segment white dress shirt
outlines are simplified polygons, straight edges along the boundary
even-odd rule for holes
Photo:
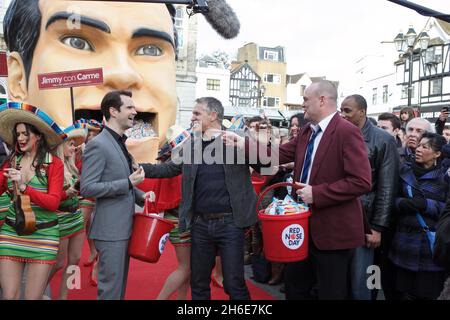
[[[321,130],[317,135],[315,139],[314,144],[311,160],[311,164],[309,168],[307,177],[306,184],[309,184],[310,174],[311,176],[311,170],[314,164],[314,160],[316,152],[322,137],[331,120],[333,117],[337,112],[334,112],[322,120],[316,125],[311,124],[310,126],[314,134],[320,127]],[[300,177],[303,176],[301,172]],[[303,170],[303,164],[302,166],[302,172]]]

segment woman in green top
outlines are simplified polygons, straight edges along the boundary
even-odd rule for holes
[[[47,283],[49,274],[56,259],[59,243],[59,229],[56,211],[60,203],[63,184],[63,162],[49,151],[60,143],[65,135],[59,127],[45,114],[41,110],[26,104],[12,102],[0,107],[0,137],[15,149],[0,168],[0,195],[7,191],[12,200],[13,184],[17,184],[20,194],[29,196],[36,223],[36,229],[31,235],[19,235],[16,228],[16,210],[13,202],[10,203],[5,221],[0,230],[0,283],[5,300],[19,299],[24,270],[27,270],[24,298],[28,300],[41,299]]]

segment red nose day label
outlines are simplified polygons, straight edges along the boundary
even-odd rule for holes
[[[283,231],[281,235],[283,243],[287,248],[291,250],[295,250],[301,247],[303,243],[304,239],[304,230],[302,226],[298,224],[294,224],[287,226]]]

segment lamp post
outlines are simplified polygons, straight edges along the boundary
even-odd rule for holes
[[[418,41],[421,49],[419,50],[426,50],[428,46],[430,39],[427,32],[423,31],[417,37],[417,34],[412,26],[410,26],[405,36],[401,31],[394,39],[394,41],[397,51],[401,53],[403,57],[408,55],[408,60],[409,74],[408,81],[407,96],[408,100],[407,104],[410,108],[412,104],[413,75],[413,68],[414,48]],[[419,105],[418,111],[420,116],[420,103]],[[420,51],[419,54],[420,57]]]

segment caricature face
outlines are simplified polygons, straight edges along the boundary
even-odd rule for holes
[[[75,109],[85,117],[100,118],[100,103],[105,94],[112,90],[128,90],[132,91],[137,113],[136,119],[151,124],[162,143],[168,127],[174,124],[176,116],[176,75],[175,52],[173,45],[173,25],[169,12],[164,4],[86,1],[40,0],[39,5],[42,16],[40,35],[33,57],[29,80],[23,101],[39,107],[47,113],[63,128],[72,124],[69,89],[38,90],[38,74],[103,67],[104,85],[78,87],[74,88]],[[135,148],[149,153],[148,148],[155,147],[155,138],[146,137],[136,140],[129,139]],[[78,20],[73,18],[73,11],[80,14]]]

